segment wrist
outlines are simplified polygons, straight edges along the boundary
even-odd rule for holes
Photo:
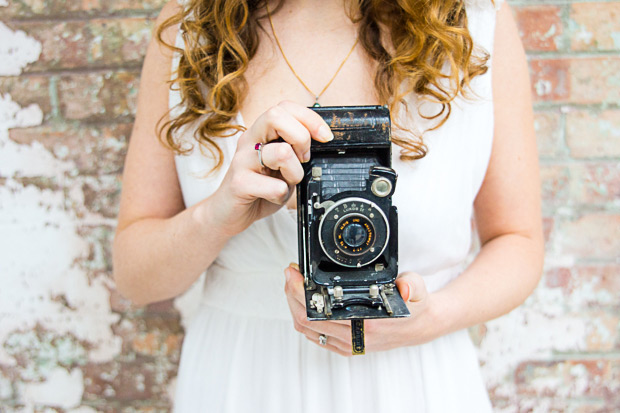
[[[192,223],[199,232],[202,238],[208,238],[212,240],[221,240],[222,245],[227,242],[230,238],[236,234],[230,231],[229,225],[227,225],[225,220],[220,217],[217,212],[217,205],[218,205],[213,196],[198,203],[192,208],[191,217]]]
[[[456,330],[455,326],[454,303],[444,292],[440,290],[429,294],[429,306],[428,304],[429,321],[431,324],[431,330],[432,339],[448,334]]]

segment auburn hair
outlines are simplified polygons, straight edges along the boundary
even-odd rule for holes
[[[469,87],[471,79],[487,72],[488,52],[474,49],[474,44],[468,29],[465,0],[351,0],[351,9],[347,12],[352,21],[359,24],[359,42],[369,56],[377,62],[374,80],[375,93],[380,103],[389,107],[396,127],[396,113],[408,94],[415,93],[419,98],[439,103],[438,112],[424,118],[436,121],[428,130],[434,130],[444,124],[450,115],[452,101],[459,95],[467,97],[471,91]],[[248,87],[244,74],[257,51],[259,42],[260,18],[265,17],[265,0],[190,0],[179,12],[163,22],[156,31],[157,39],[180,55],[178,67],[173,75],[172,86],[180,91],[181,101],[179,113],[160,124],[160,138],[179,154],[191,149],[181,144],[174,136],[186,126],[196,123],[195,140],[210,151],[217,159],[214,170],[222,165],[223,152],[213,139],[231,136],[245,127],[232,122],[236,117]],[[401,147],[401,159],[412,160],[424,157],[428,151],[420,133],[393,134],[393,142]],[[185,47],[179,48],[163,41],[162,32],[178,23]],[[381,26],[392,45],[388,49],[382,41]],[[277,12],[284,0],[280,0],[273,13]]]

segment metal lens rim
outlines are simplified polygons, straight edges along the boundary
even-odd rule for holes
[[[335,208],[345,203],[356,202],[360,202],[371,206],[374,210],[379,212],[384,220],[386,227],[386,241],[380,252],[372,259],[364,263],[360,263],[359,266],[364,266],[373,262],[382,255],[388,244],[390,239],[390,227],[388,219],[382,209],[375,203],[366,199],[357,197],[352,197],[339,200],[326,210],[319,224],[318,232],[319,238],[319,243],[325,255],[333,262],[338,265],[351,268],[357,268],[359,265],[347,265],[332,258],[330,254],[326,251],[322,237],[322,230],[325,219]]]
[[[372,222],[368,217],[357,212],[351,212],[339,218],[336,223],[335,228],[337,228],[342,221],[352,216],[359,216],[365,218],[369,223],[373,231],[373,239],[372,244],[367,248],[369,249],[373,247],[375,243],[377,238],[376,234],[376,230]],[[337,248],[345,254],[354,257],[360,256],[370,251],[367,250],[357,253],[353,253],[349,251],[343,250],[338,243],[335,237],[336,234],[334,232],[334,241]],[[387,244],[387,239],[386,242]]]

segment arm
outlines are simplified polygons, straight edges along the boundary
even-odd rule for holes
[[[143,67],[136,119],[130,141],[123,176],[123,185],[117,229],[113,247],[114,278],[119,292],[137,304],[141,305],[174,297],[184,292],[215,259],[230,238],[244,230],[255,221],[273,213],[288,201],[295,184],[301,180],[303,170],[300,161],[309,150],[311,137],[325,142],[333,137],[328,126],[319,115],[304,106],[291,102],[282,102],[263,113],[239,139],[234,156],[221,184],[211,196],[185,210],[174,161],[174,153],[160,142],[156,134],[156,125],[162,116],[167,116],[170,72],[173,53],[153,39],[149,46]],[[281,137],[286,141],[265,145],[262,152],[263,162],[269,169],[260,167],[254,147],[256,142],[266,143]],[[158,26],[180,9],[174,1],[165,6],[157,22]],[[173,44],[178,28],[171,28],[162,33],[165,43]]]
[[[206,236],[217,228],[211,217],[208,204],[185,209],[176,173],[173,152],[161,144],[155,132],[157,123],[167,112],[172,51],[161,45],[153,38],[148,48],[142,72],[137,114],[128,149],[123,176],[123,184],[117,228],[113,248],[114,277],[119,291],[137,304],[143,304],[176,296],[187,289],[215,258],[228,238],[221,236]],[[177,12],[179,7],[176,2],[170,2],[163,9],[157,21],[157,26]],[[163,39],[169,44],[174,44],[177,28],[172,28],[163,33]]]
[[[437,293],[435,299],[439,302],[437,320],[443,320],[444,333],[453,331],[493,319],[510,311],[522,303],[531,293],[541,277],[544,252],[542,228],[539,171],[527,63],[517,29],[508,4],[504,4],[498,13],[492,66],[495,127],[492,153],[485,179],[474,203],[475,219],[482,246],[479,254],[466,271]]]

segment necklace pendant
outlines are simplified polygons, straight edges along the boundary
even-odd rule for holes
[[[319,107],[321,106],[318,101],[319,97],[320,96],[316,96],[315,98],[315,102],[312,107]]]

